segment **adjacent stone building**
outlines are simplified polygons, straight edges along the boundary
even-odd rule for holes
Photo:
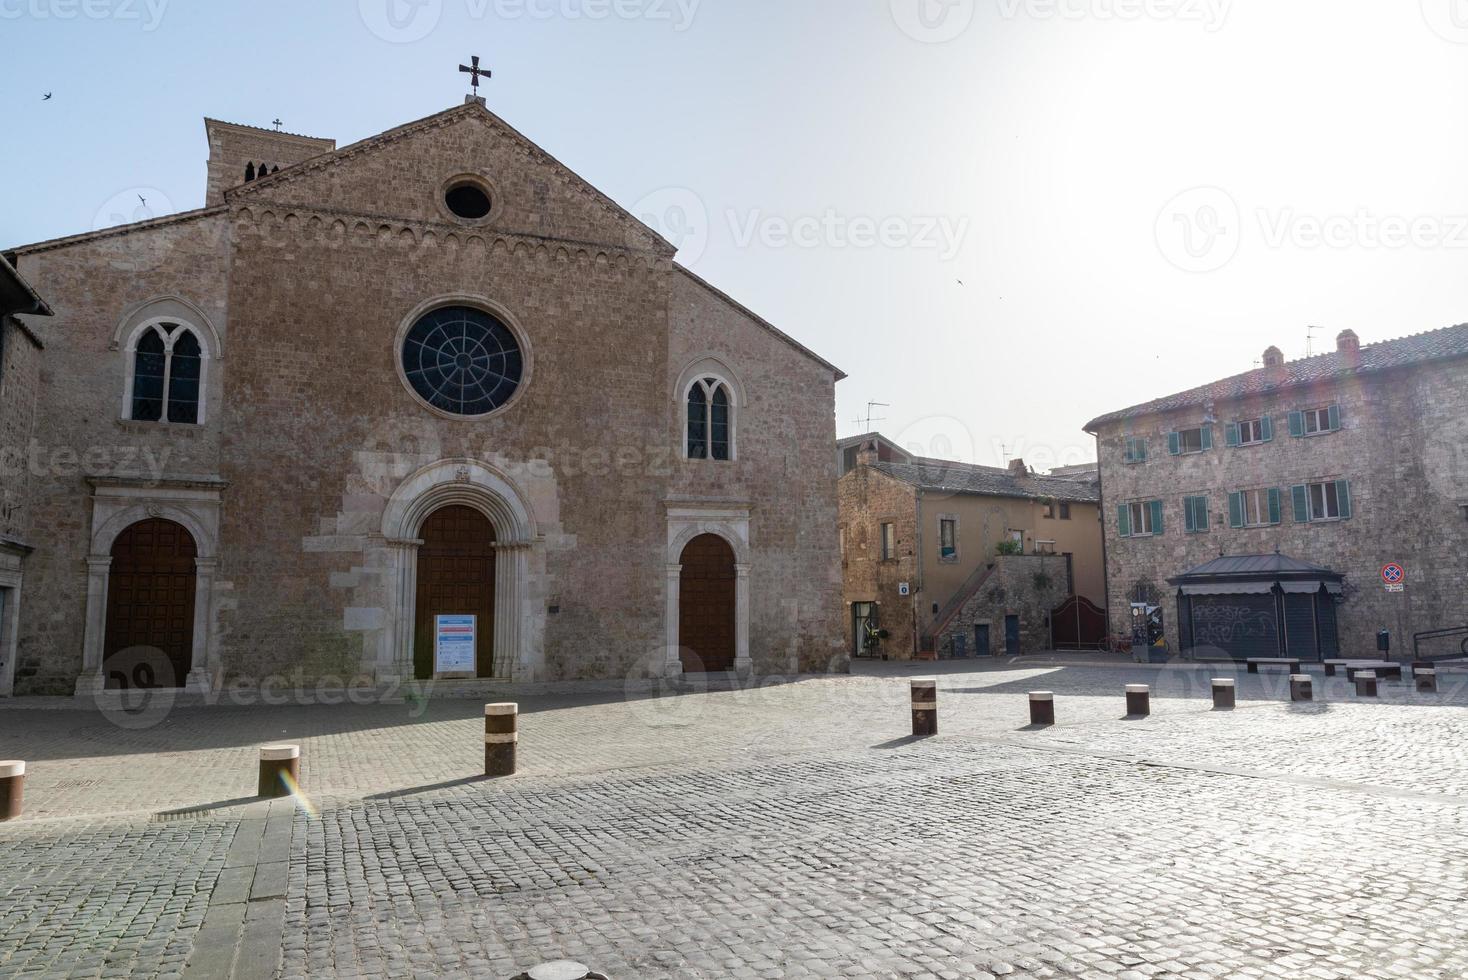
[[[206,205],[199,210],[15,249],[20,269],[53,299],[55,321],[29,326],[48,348],[31,431],[4,430],[4,449],[35,461],[18,484],[7,470],[5,493],[28,499],[30,543],[15,692],[61,692],[132,683],[210,688],[269,677],[365,679],[381,684],[432,676],[551,681],[669,672],[823,670],[842,666],[835,490],[828,472],[804,464],[834,454],[834,366],[677,264],[667,242],[474,100],[338,150],[332,141],[210,121]]]
[[[50,308],[15,269],[8,255],[0,257],[0,694],[9,690],[15,667],[26,558],[31,554],[28,498],[29,488],[27,460],[23,450],[35,428],[43,342],[21,316],[50,317]]]
[[[1039,651],[1052,647],[1052,615],[1071,596],[1098,605],[1105,596],[1096,474],[1082,470],[1061,478],[1035,475],[1018,459],[1005,469],[915,457],[874,433],[842,442],[838,456],[842,570],[847,645],[854,656],[884,656],[905,659],[920,655],[956,657]]]
[[[1353,331],[1342,332],[1334,352],[1287,363],[1277,348],[1266,350],[1262,368],[1097,418],[1086,427],[1098,440],[1108,560],[1109,601],[1113,630],[1129,632],[1131,603],[1162,606],[1168,642],[1175,651],[1200,656],[1375,654],[1378,630],[1393,631],[1397,652],[1410,651],[1412,634],[1468,622],[1468,343],[1468,324],[1362,347]],[[1423,654],[1457,652],[1460,635],[1449,649],[1431,645]]]

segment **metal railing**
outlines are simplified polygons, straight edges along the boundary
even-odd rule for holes
[[[1445,659],[1451,657],[1457,657],[1468,656],[1468,625],[1456,627],[1422,632],[1413,635],[1413,651],[1414,661],[1420,661],[1424,659],[1420,649],[1422,641],[1428,640],[1452,638],[1460,636],[1464,638],[1460,646],[1460,652],[1455,654],[1439,654],[1434,658],[1427,659]]]

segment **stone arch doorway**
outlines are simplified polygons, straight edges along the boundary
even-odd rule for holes
[[[194,538],[183,525],[162,518],[151,518],[130,525],[113,541],[107,589],[106,620],[102,671],[106,688],[183,688],[193,665],[198,550]],[[134,656],[131,651],[148,647],[162,652],[164,659]]]
[[[702,534],[692,539],[682,550],[679,589],[679,652],[684,672],[719,672],[735,669],[737,654],[737,583],[736,556],[732,546],[717,534]]]
[[[420,681],[433,678],[437,616],[475,616],[475,675],[481,678],[494,677],[496,534],[492,521],[477,509],[463,505],[449,505],[432,512],[421,526],[417,562],[414,647],[414,672]]]

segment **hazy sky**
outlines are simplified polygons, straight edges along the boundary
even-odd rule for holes
[[[206,115],[352,142],[461,102],[466,87],[455,66],[477,53],[496,74],[484,90],[492,109],[623,205],[655,222],[690,266],[850,374],[838,388],[838,434],[853,434],[869,400],[891,403],[876,427],[922,451],[999,464],[1007,451],[1043,468],[1094,456],[1081,426],[1094,415],[1252,367],[1268,344],[1302,357],[1312,323],[1319,351],[1349,326],[1369,342],[1468,321],[1468,0],[485,0],[0,0],[9,147],[0,158],[0,243],[9,246],[131,220],[141,192],[153,214],[201,206],[207,153],[201,118]]]

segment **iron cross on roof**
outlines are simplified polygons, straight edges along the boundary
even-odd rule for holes
[[[272,121],[275,131],[279,132],[281,130],[282,122],[278,117]]]
[[[492,77],[492,71],[488,69],[480,69],[480,56],[471,56],[471,66],[459,65],[459,72],[470,74],[473,92],[477,97],[477,89],[480,83],[480,76],[487,78]]]

